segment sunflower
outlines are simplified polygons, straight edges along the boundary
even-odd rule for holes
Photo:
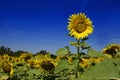
[[[4,61],[2,64],[2,68],[5,73],[10,73],[11,69],[11,66],[9,62]]]
[[[120,45],[118,44],[110,44],[108,45],[104,48],[102,52],[106,54],[108,54],[112,56],[113,58],[119,51],[120,53]]]
[[[53,73],[55,68],[55,63],[54,63],[50,60],[45,60],[43,59],[40,64],[40,68],[41,67],[43,71],[50,73]]]
[[[25,61],[29,60],[32,56],[32,54],[30,53],[23,53],[20,55],[20,59],[23,59]]]
[[[77,39],[83,39],[87,37],[88,35],[92,33],[94,28],[93,27],[92,22],[89,18],[88,19],[84,13],[80,13],[76,14],[72,14],[70,17],[69,19],[68,17],[69,22],[68,23],[68,30],[70,31],[69,35],[76,38]]]

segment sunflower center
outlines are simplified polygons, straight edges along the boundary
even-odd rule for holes
[[[76,31],[79,33],[81,33],[86,30],[86,26],[83,25],[83,23],[79,23],[77,27],[76,26]]]
[[[44,61],[41,63],[41,67],[45,70],[51,70],[55,68],[54,64],[53,64],[49,61]]]

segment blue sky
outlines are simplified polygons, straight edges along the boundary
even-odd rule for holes
[[[23,50],[35,53],[41,50],[46,50],[54,54],[56,50],[67,45],[68,46],[70,46],[71,49],[74,53],[75,49],[75,48],[69,45],[69,40],[70,41],[74,41],[75,39],[68,36],[67,37],[68,32],[67,27],[68,19],[69,15],[70,15],[74,13],[84,12],[92,21],[95,29],[94,30],[93,34],[90,35],[88,40],[87,41],[92,47],[93,48],[99,51],[107,45],[107,44],[112,43],[120,43],[120,0],[0,0],[0,46],[3,45],[9,47],[13,50],[15,51],[19,50]]]

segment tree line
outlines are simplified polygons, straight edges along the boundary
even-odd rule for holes
[[[0,45],[0,55],[8,54],[10,56],[18,56],[23,53],[31,53],[23,50],[13,51],[8,47],[6,47],[2,45],[1,47]],[[44,55],[49,53],[45,50],[40,50],[40,51],[34,54],[34,55],[43,54]]]

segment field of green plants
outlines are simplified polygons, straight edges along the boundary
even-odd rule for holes
[[[86,44],[86,40],[89,40],[88,36],[93,33],[94,28],[91,20],[83,13],[77,13],[79,14],[74,14],[70,16],[68,26],[68,30],[70,31],[69,36],[75,38],[76,42],[74,41],[70,41],[71,46],[74,46],[76,49],[76,53],[72,53],[72,52],[69,46],[66,46],[57,50],[55,54],[50,54],[49,52],[37,54],[33,54],[28,52],[21,52],[20,55],[11,55],[8,53],[2,54],[1,52],[0,59],[0,80],[120,80],[120,44],[109,44],[100,52],[97,51],[93,49],[92,48],[87,42]]]

